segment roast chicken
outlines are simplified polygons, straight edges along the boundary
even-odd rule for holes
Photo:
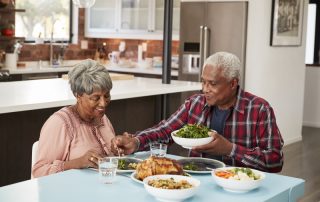
[[[161,174],[170,174],[183,175],[184,173],[181,165],[176,161],[168,158],[162,157],[156,157],[152,156],[137,165],[136,172],[136,178],[140,180],[142,180],[147,177],[149,176]]]

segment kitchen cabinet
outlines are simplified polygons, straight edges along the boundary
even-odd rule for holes
[[[101,0],[96,0],[95,6],[85,10],[85,36],[95,38],[112,38],[135,39],[161,40],[163,37],[164,5],[164,0],[111,0],[107,1]],[[173,40],[178,40],[179,34],[180,0],[174,0],[173,23]]]

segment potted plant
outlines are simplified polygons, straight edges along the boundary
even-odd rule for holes
[[[1,32],[2,36],[7,36],[11,37],[14,36],[15,33],[14,26],[13,24],[6,24],[8,25],[4,25],[1,29]]]

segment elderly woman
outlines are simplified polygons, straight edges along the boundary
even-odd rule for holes
[[[92,60],[85,60],[73,68],[69,73],[69,82],[73,93],[77,100],[75,105],[65,107],[54,113],[45,123],[41,129],[37,159],[35,164],[32,169],[32,173],[33,177],[39,177],[71,169],[78,169],[90,167],[97,167],[97,162],[100,157],[112,155],[110,146],[111,140],[115,135],[113,128],[109,120],[105,114],[105,110],[111,100],[110,91],[112,88],[112,82],[108,72],[105,67]]]

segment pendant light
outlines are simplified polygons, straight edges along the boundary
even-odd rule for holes
[[[74,5],[80,8],[89,8],[94,5],[95,1],[96,0],[72,0]]]

